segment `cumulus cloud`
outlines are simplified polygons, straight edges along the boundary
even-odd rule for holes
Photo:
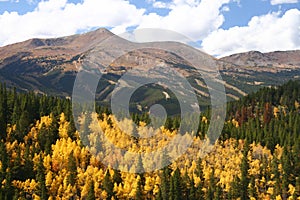
[[[185,35],[196,41],[202,40],[202,48],[210,54],[222,56],[244,51],[257,50],[265,52],[269,51],[295,49],[300,48],[300,12],[297,8],[289,10],[284,13],[277,12],[269,13],[265,15],[252,17],[247,26],[239,27],[233,27],[227,30],[220,28],[225,20],[223,12],[230,12],[230,3],[239,3],[239,0],[173,0],[167,1],[145,0],[154,7],[159,8],[164,8],[169,10],[168,15],[162,16],[155,12],[146,14],[145,9],[140,9],[126,0],[84,0],[78,4],[70,3],[66,0],[50,0],[39,2],[34,11],[21,15],[16,12],[4,12],[0,17],[0,46],[36,37],[40,38],[57,37],[70,35],[96,27],[110,27],[113,32],[117,34],[125,32],[128,27],[149,28],[159,28],[172,30]],[[272,0],[273,3],[297,1],[295,0]]]
[[[264,52],[280,50],[300,49],[300,10],[296,9],[292,9],[285,12],[283,15],[279,12],[275,12],[260,16],[253,17],[249,22],[247,26],[239,27],[233,27],[227,30],[221,29],[215,31],[203,40],[202,45],[204,50],[209,53],[214,55],[223,56],[235,53],[252,50],[256,50]]]
[[[0,29],[0,46],[16,42],[35,37],[56,37],[74,34],[81,30],[88,30],[93,27],[111,27],[113,32],[118,34],[126,31],[128,27],[138,26],[138,28],[161,28],[176,31],[189,37],[195,40],[200,40],[204,38],[212,32],[218,29],[224,23],[224,17],[222,13],[227,4],[237,0],[220,0],[216,1],[208,0],[172,0],[166,3],[161,1],[147,0],[153,7],[166,8],[171,11],[165,16],[161,16],[156,13],[151,13],[145,14],[145,9],[139,9],[134,5],[125,0],[84,0],[79,4],[70,3],[66,0],[49,0],[39,2],[35,10],[31,12],[21,15],[16,12],[4,12],[0,17],[0,27],[6,27]]]
[[[298,0],[271,0],[271,5],[287,4],[297,3],[300,1]]]
[[[127,28],[125,27],[135,26],[139,24],[145,11],[144,9],[138,9],[127,1],[121,0],[85,0],[81,3],[75,4],[66,2],[68,0],[49,0],[39,2],[35,10],[31,12],[21,15],[16,12],[4,12],[0,17],[0,46],[29,39],[29,38],[38,37],[42,38],[47,37],[56,37],[74,34],[80,30],[87,30],[93,27],[114,27],[114,30],[122,32]]]
[[[220,0],[216,1],[208,0],[172,0],[171,2],[153,1],[153,6],[159,8],[167,8],[171,11],[165,16],[161,16],[155,13],[151,13],[143,16],[141,23],[138,28],[163,28],[178,32],[183,34],[195,40],[201,40],[213,31],[217,30],[224,22],[224,17],[222,11],[223,6],[234,1],[230,0]]]

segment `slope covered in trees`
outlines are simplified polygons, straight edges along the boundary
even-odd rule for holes
[[[112,161],[117,160],[118,154],[109,154],[109,150],[96,138],[100,138],[92,121],[96,122],[102,128],[104,136],[116,145],[134,152],[150,151],[168,144],[168,139],[177,135],[178,119],[171,119],[167,120],[166,128],[162,127],[159,131],[157,138],[153,138],[148,141],[142,139],[138,140],[121,131],[113,117],[105,109],[97,108],[99,114],[93,113],[89,116],[91,120],[84,120],[86,129],[91,134],[85,138],[94,148],[84,146],[80,134],[75,128],[71,112],[71,105],[69,100],[52,97],[38,96],[32,93],[20,94],[1,85],[0,90],[0,199],[160,199],[164,200],[177,199],[298,199],[300,195],[300,181],[299,177],[300,165],[300,136],[299,132],[300,92],[299,82],[290,82],[278,88],[267,88],[228,105],[228,113],[223,132],[215,146],[203,141],[209,124],[209,112],[203,114],[200,119],[199,131],[193,137],[193,143],[186,153],[173,163],[160,170],[149,173],[137,174],[119,171],[104,165],[100,158],[101,154],[108,154]],[[134,115],[134,120],[142,131],[148,116],[140,116]],[[140,167],[146,167],[150,161],[137,158],[133,161]],[[161,162],[168,162],[168,155],[161,155]],[[123,126],[128,125],[130,121],[123,120]]]

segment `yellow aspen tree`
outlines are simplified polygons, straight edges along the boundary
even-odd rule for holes
[[[144,190],[148,195],[148,193],[152,193],[154,187],[155,181],[155,179],[154,178],[150,176],[146,176],[145,179],[145,183]]]
[[[48,171],[46,175],[46,179],[45,177],[46,180],[45,181],[46,187],[50,187],[52,183],[53,174],[52,171]]]
[[[58,128],[59,133],[59,137],[62,138],[68,138],[68,132],[69,122],[66,121],[66,118],[64,113],[61,113],[60,117],[59,126],[59,130]]]

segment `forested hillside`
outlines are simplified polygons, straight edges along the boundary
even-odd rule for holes
[[[139,174],[122,172],[104,165],[92,148],[84,146],[79,137],[80,133],[76,130],[72,116],[70,100],[27,93],[18,93],[14,90],[8,90],[3,84],[0,88],[0,199],[153,199],[169,200],[196,199],[300,199],[300,97],[300,83],[296,81],[291,81],[286,84],[277,88],[265,88],[242,99],[228,104],[228,112],[222,135],[214,146],[204,141],[209,122],[209,112],[203,113],[199,119],[200,123],[198,132],[193,137],[194,142],[184,155],[172,164],[154,172]],[[134,138],[122,132],[118,127],[112,115],[105,108],[97,107],[98,114],[92,113],[90,117],[97,120],[104,133],[114,144],[128,149],[133,152],[151,151],[152,149],[144,144],[148,142],[159,148],[169,143],[163,138],[173,138],[177,133],[178,124],[181,122],[176,118],[168,119],[166,125],[159,130],[158,139],[147,141]],[[95,128],[92,124],[84,124],[90,134],[86,139],[101,147],[101,143],[97,142]],[[139,125],[140,131],[149,121],[147,115],[139,116],[133,114],[133,120]],[[148,161],[136,157],[137,166],[142,168],[148,165]],[[168,162],[168,155],[161,155],[160,162]],[[117,155],[110,155],[111,160],[116,160]],[[102,153],[110,153],[103,146]]]

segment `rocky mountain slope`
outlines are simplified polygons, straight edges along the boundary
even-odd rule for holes
[[[0,48],[0,78],[1,82],[5,82],[9,87],[15,87],[19,90],[23,91],[34,90],[35,92],[63,96],[71,96],[75,77],[85,58],[100,42],[114,35],[106,29],[98,29],[98,30],[82,34],[59,38],[49,39],[33,39]],[[225,84],[226,91],[228,99],[237,99],[264,86],[278,85],[283,83],[290,79],[300,78],[300,50],[297,51],[293,51],[262,53],[254,51],[243,53],[233,55],[216,60],[218,66]],[[200,99],[208,99],[208,93],[204,81],[200,78],[197,72],[189,63],[178,56],[172,53],[161,50],[146,49],[142,49],[138,51],[134,51],[122,56],[111,64],[109,69],[99,82],[97,98],[100,102],[109,102],[110,97],[115,85],[120,77],[128,70],[134,68],[142,68],[149,66],[154,62],[163,63],[163,65],[173,67],[188,79]],[[165,93],[161,92],[157,86],[150,87],[146,86],[138,91],[132,101],[140,101],[142,96],[145,101],[149,104],[154,102],[154,96],[160,99],[165,99]],[[108,54],[104,49],[101,53]]]

